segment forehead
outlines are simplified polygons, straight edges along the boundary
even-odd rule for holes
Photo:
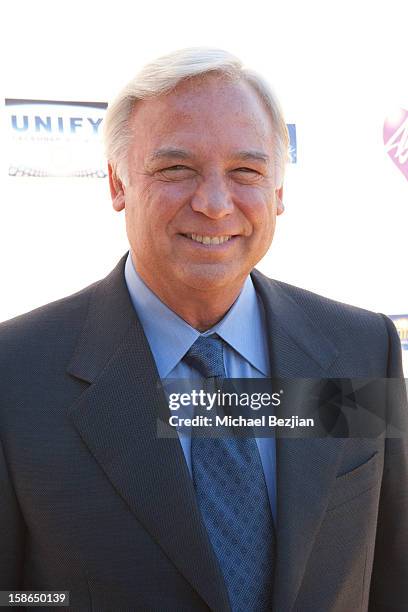
[[[229,149],[248,147],[271,147],[273,140],[273,129],[272,120],[265,104],[252,86],[244,80],[234,81],[228,80],[217,74],[197,77],[181,82],[171,93],[138,102],[132,112],[129,124],[133,134],[132,140],[140,153],[146,153],[159,146],[185,146],[192,148],[225,152]]]

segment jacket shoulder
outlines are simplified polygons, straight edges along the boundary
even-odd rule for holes
[[[254,271],[253,278],[256,287],[270,302],[286,320],[287,327],[297,326],[292,332],[295,337],[302,332],[300,328],[302,321],[307,322],[316,333],[325,337],[338,349],[340,359],[346,364],[353,364],[359,361],[361,367],[358,371],[363,371],[371,365],[370,371],[381,372],[390,360],[391,353],[397,354],[401,350],[398,334],[392,321],[385,315],[328,298],[308,290],[278,280],[270,279],[258,271]],[[291,317],[301,312],[300,316]],[[286,316],[285,312],[292,313]]]
[[[382,321],[382,315],[373,311],[352,305],[326,297],[311,291],[280,281],[269,279],[269,281],[277,286],[300,306],[304,308],[311,316],[316,316],[322,311],[326,312],[326,317],[334,316],[338,325],[343,318],[348,323],[353,320],[357,323],[362,322],[375,325],[379,323],[383,326]]]
[[[100,281],[98,281],[73,294],[52,302],[21,315],[0,323],[0,361],[6,359],[9,363],[10,357],[17,356],[21,357],[25,355],[32,358],[35,353],[44,351],[46,346],[60,346],[64,344],[73,345],[81,329],[86,316],[90,299]]]
[[[254,275],[256,280],[260,283],[269,287],[272,292],[280,292],[294,302],[306,312],[310,318],[315,319],[324,313],[324,319],[331,322],[334,318],[337,326],[343,323],[349,325],[353,321],[357,324],[380,326],[384,330],[384,315],[366,309],[345,303],[326,297],[306,289],[289,284],[279,280],[272,279],[268,277],[256,270]]]

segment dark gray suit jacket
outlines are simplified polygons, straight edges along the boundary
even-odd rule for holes
[[[182,612],[211,610],[221,612],[229,610],[227,593],[197,507],[193,486],[178,439],[157,438],[157,409],[166,402],[157,385],[158,375],[146,338],[130,302],[124,279],[124,258],[108,277],[76,294],[0,325],[0,589],[71,590],[71,610],[100,612],[129,610]],[[277,439],[277,555],[274,580],[274,612],[400,612],[408,610],[408,440],[379,437],[374,439]],[[265,307],[273,375],[284,377],[401,377],[400,343],[394,327],[386,317],[338,303],[271,279],[254,270],[252,278]]]

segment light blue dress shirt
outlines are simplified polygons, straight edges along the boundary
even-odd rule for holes
[[[129,253],[125,267],[125,279],[131,300],[146,335],[161,378],[198,378],[198,374],[181,359],[200,335],[206,336],[216,333],[225,341],[224,350],[224,364],[227,378],[261,378],[270,376],[269,354],[265,326],[263,306],[256,293],[250,275],[246,280],[239,296],[224,318],[210,329],[202,333],[193,328],[168,307],[150,290],[137,273]],[[264,473],[273,517],[276,522],[276,463],[275,438],[256,438]],[[190,474],[192,473],[191,460],[191,436],[178,432],[180,441]]]

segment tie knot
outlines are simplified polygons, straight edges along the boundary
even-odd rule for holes
[[[206,379],[213,377],[221,377],[225,378],[225,371],[223,357],[223,349],[222,340],[215,334],[211,336],[200,336],[194,343],[186,354],[183,359],[186,363],[199,372]]]

